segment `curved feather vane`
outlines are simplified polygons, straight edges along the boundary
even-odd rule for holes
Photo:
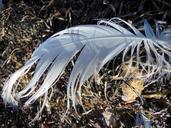
[[[70,28],[57,33],[52,36],[39,46],[34,52],[30,60],[20,69],[11,75],[5,84],[3,89],[2,96],[5,103],[9,103],[13,105],[18,105],[18,101],[22,98],[29,97],[25,102],[25,106],[28,106],[36,101],[40,97],[44,95],[44,101],[41,109],[38,114],[39,115],[42,110],[48,99],[48,90],[59,80],[65,69],[68,64],[77,53],[80,52],[75,64],[70,75],[67,87],[68,104],[67,108],[70,109],[71,102],[76,111],[76,104],[82,104],[81,97],[81,88],[85,81],[89,79],[92,76],[97,74],[100,70],[107,62],[111,60],[119,54],[122,53],[122,63],[126,62],[125,58],[128,54],[130,50],[132,52],[128,61],[130,68],[133,64],[133,57],[136,58],[136,65],[141,67],[144,72],[142,76],[137,76],[145,79],[152,75],[156,73],[169,73],[171,69],[170,63],[171,55],[170,49],[171,47],[171,30],[169,29],[162,32],[157,31],[157,36],[147,21],[144,22],[144,26],[145,36],[137,29],[133,26],[126,22],[118,18],[113,18],[109,20],[100,20],[97,25],[83,25],[75,27]],[[36,64],[35,72],[29,83],[22,90],[18,92],[13,87],[17,88],[19,78],[28,73],[29,69],[35,64]],[[146,56],[144,61],[143,59],[142,61],[140,53],[142,45]],[[42,76],[46,71],[46,75],[47,74],[41,85],[37,86],[38,83]],[[80,99],[75,100],[77,95]],[[164,57],[167,56],[168,58]]]

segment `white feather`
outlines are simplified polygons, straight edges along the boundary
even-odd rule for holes
[[[45,96],[43,106],[38,114],[40,114],[47,100],[47,95],[48,91],[59,79],[63,73],[65,69],[68,64],[77,53],[80,52],[75,64],[70,75],[67,87],[67,92],[68,102],[67,106],[68,110],[71,106],[70,107],[71,102],[76,111],[76,96],[80,97],[79,98],[78,103],[82,105],[81,96],[81,88],[85,81],[89,79],[93,75],[97,74],[104,65],[123,51],[123,55],[122,60],[124,64],[124,62],[129,50],[131,50],[131,54],[129,64],[131,68],[133,61],[133,55],[136,56],[136,64],[142,66],[143,70],[144,70],[148,67],[153,69],[147,70],[145,75],[140,77],[146,78],[155,73],[160,73],[164,70],[170,72],[171,69],[170,62],[168,62],[164,56],[164,54],[171,58],[171,51],[170,53],[171,43],[170,41],[171,37],[171,30],[169,29],[161,33],[157,32],[159,36],[156,36],[151,27],[146,20],[144,23],[145,36],[137,29],[133,26],[126,22],[118,18],[113,18],[107,21],[103,20],[99,21],[97,25],[83,25],[75,27],[70,28],[57,33],[52,36],[39,46],[34,52],[30,60],[24,66],[9,77],[3,88],[2,97],[5,103],[9,103],[13,105],[17,105],[21,98],[26,97],[30,97],[25,102],[24,106],[28,106],[36,101],[40,97],[44,95]],[[33,76],[29,83],[26,85],[24,89],[18,92],[14,89],[14,85],[17,86],[17,80],[22,76],[27,73],[34,63],[36,64],[36,68]],[[142,61],[140,57],[141,44],[144,44],[144,48],[147,57],[145,62]],[[47,74],[42,84],[37,87],[37,84],[42,76],[48,69]],[[128,26],[131,31],[123,27],[119,24],[124,24]],[[136,55],[133,54],[136,50]],[[154,54],[155,58],[151,55]],[[37,90],[34,88],[38,88]]]

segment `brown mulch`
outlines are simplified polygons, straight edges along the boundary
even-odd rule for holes
[[[6,78],[12,73],[21,67],[29,58],[31,54],[37,46],[53,34],[68,27],[83,24],[94,24],[99,19],[111,18],[116,16],[122,18],[127,21],[131,22],[136,26],[142,26],[145,18],[153,25],[155,20],[163,21],[166,27],[171,26],[171,2],[168,0],[76,0],[23,0],[24,1],[18,0],[16,1],[12,0],[4,6],[4,10],[0,12],[0,88],[0,94]],[[50,114],[45,108],[39,121],[37,121],[32,124],[29,123],[34,116],[37,110],[38,103],[36,103],[28,110],[22,110],[22,108],[17,108],[5,106],[2,99],[0,97],[0,128],[8,128],[33,127],[37,128],[70,127],[94,127],[99,128],[108,127],[105,120],[105,113],[111,114],[111,127],[135,127],[136,123],[136,116],[138,112],[143,110],[147,117],[151,119],[153,127],[171,127],[171,90],[171,83],[168,79],[161,83],[155,83],[149,88],[145,89],[142,93],[144,95],[143,104],[139,103],[141,99],[137,99],[137,102],[126,104],[122,101],[118,93],[117,97],[112,97],[117,90],[117,86],[112,86],[115,84],[109,76],[111,75],[108,68],[105,68],[101,71],[105,76],[99,86],[95,81],[91,81],[82,89],[86,93],[90,93],[86,90],[91,90],[94,94],[94,96],[87,99],[84,102],[87,109],[93,109],[87,114],[82,114],[82,109],[78,105],[78,111],[81,116],[79,117],[73,112],[71,111],[64,121],[61,121],[62,116],[66,110],[66,85],[68,76],[67,72],[61,79],[57,86],[55,86],[53,96],[50,102],[51,110]],[[104,92],[105,87],[103,83],[108,82],[107,93],[108,99],[106,99]]]

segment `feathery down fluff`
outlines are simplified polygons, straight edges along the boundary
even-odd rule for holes
[[[138,77],[146,78],[156,73],[169,73],[171,69],[170,63],[171,55],[170,49],[171,47],[171,29],[166,30],[161,33],[159,26],[156,26],[156,32],[154,33],[151,27],[147,21],[144,22],[144,30],[145,34],[143,34],[137,29],[133,26],[126,22],[118,18],[113,18],[109,20],[102,20],[98,21],[97,25],[84,25],[73,27],[62,31],[55,34],[49,38],[43,43],[34,51],[30,60],[20,69],[11,75],[4,85],[2,95],[4,102],[17,106],[20,99],[26,97],[30,97],[25,101],[24,105],[28,106],[32,104],[40,97],[44,96],[44,101],[42,105],[41,109],[37,115],[38,116],[42,110],[48,99],[48,91],[59,79],[68,64],[77,53],[80,52],[70,75],[67,87],[67,95],[68,99],[67,108],[69,109],[71,104],[76,110],[76,95],[77,97],[77,103],[82,105],[81,98],[81,88],[85,81],[93,75],[96,75],[105,64],[113,58],[122,52],[122,63],[126,62],[125,61],[125,57],[128,53],[128,51],[132,51],[129,60],[129,66],[132,66],[133,62],[133,56],[136,57],[136,65],[141,67],[145,75]],[[25,88],[18,92],[16,89],[18,84],[18,80],[24,75],[27,74],[31,67],[36,64],[35,72],[33,76]],[[37,87],[37,83],[45,72],[48,72],[42,84]],[[140,52],[142,45],[146,56],[145,61],[141,59]],[[40,87],[37,89],[35,88]]]

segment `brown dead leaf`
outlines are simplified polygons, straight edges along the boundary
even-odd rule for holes
[[[126,102],[126,103],[130,103],[134,102],[137,97],[140,96],[144,88],[144,80],[140,79],[134,79],[137,76],[140,76],[141,74],[138,69],[137,67],[129,67],[129,68],[128,70],[128,65],[124,65],[122,68],[123,71],[121,75],[125,76],[126,71],[127,73],[127,75],[132,77],[133,79],[129,80],[123,83],[121,86],[123,94],[122,96],[122,100]]]

